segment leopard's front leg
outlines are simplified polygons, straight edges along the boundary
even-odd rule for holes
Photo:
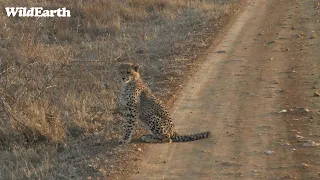
[[[127,109],[125,113],[126,119],[127,121],[124,128],[124,135],[122,139],[120,140],[119,141],[120,144],[125,144],[129,143],[133,134],[134,130],[135,123],[138,117],[138,115],[137,111],[135,107],[127,107]]]

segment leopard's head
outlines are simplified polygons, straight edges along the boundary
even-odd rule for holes
[[[139,65],[134,63],[122,63],[119,67],[119,73],[122,83],[127,83],[132,80],[140,78],[139,69]]]

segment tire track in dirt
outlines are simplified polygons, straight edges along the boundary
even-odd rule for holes
[[[295,89],[292,85],[288,84],[288,71],[292,62],[290,61],[294,54],[290,54],[290,50],[294,44],[288,40],[292,38],[288,16],[294,13],[302,13],[295,8],[304,5],[288,0],[264,0],[258,1],[248,0],[248,4],[240,15],[234,21],[220,43],[208,49],[209,54],[202,66],[187,84],[177,101],[172,112],[173,119],[179,133],[194,133],[211,129],[213,137],[209,139],[185,143],[159,144],[151,144],[144,160],[140,162],[138,173],[132,176],[132,179],[297,179],[315,179],[318,165],[314,163],[313,168],[301,170],[302,167],[296,166],[305,160],[292,149],[300,145],[294,143],[291,123],[287,121],[288,116],[283,116],[277,112],[289,104],[286,100],[288,95],[284,90],[288,88]],[[273,153],[266,155],[266,150]],[[227,51],[224,53],[216,53],[220,51]]]

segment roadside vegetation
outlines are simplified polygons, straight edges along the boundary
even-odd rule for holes
[[[82,1],[71,0],[37,1],[0,0],[1,11],[0,22],[0,165],[0,179],[69,179],[107,177],[122,177],[126,172],[133,173],[127,166],[143,153],[134,145],[118,146],[116,142],[122,135],[121,119],[117,114],[119,86],[116,70],[119,63],[129,61],[139,63],[142,67],[143,78],[160,99],[166,100],[173,96],[189,69],[196,64],[196,57],[207,47],[231,14],[235,11],[239,0],[104,0]],[[49,9],[64,7],[71,10],[71,18],[28,18],[6,17],[4,7],[43,7]]]

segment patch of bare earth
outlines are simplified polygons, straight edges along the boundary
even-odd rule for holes
[[[292,167],[287,167],[288,169],[292,168],[293,173],[287,177],[299,179],[320,179],[320,108],[320,99],[318,95],[320,91],[320,62],[319,60],[320,54],[319,50],[320,46],[320,1],[308,1],[301,1],[291,2],[291,7],[285,18],[285,22],[282,24],[282,28],[286,30],[286,34],[279,34],[280,41],[288,44],[284,49],[287,53],[286,61],[287,65],[282,75],[284,79],[283,86],[284,94],[281,99],[283,108],[288,110],[288,113],[284,113],[283,118],[285,122],[288,135],[288,141],[290,142],[293,153],[293,157],[294,161]]]
[[[1,11],[0,24],[0,90],[0,177],[4,179],[52,179],[107,178],[120,179],[134,171],[133,165],[144,152],[144,147],[139,144],[120,146],[116,143],[122,134],[121,118],[117,114],[119,84],[116,74],[116,68],[120,62],[131,61],[139,63],[142,67],[143,78],[160,98],[166,100],[174,96],[191,68],[197,65],[196,59],[211,42],[238,7],[239,1],[235,0],[222,1],[218,0],[195,1],[175,0],[148,0],[74,1],[14,1],[4,0],[0,2],[1,7],[30,7],[34,6],[47,8],[66,7],[71,10],[71,18],[20,18],[6,17],[5,11]]]

